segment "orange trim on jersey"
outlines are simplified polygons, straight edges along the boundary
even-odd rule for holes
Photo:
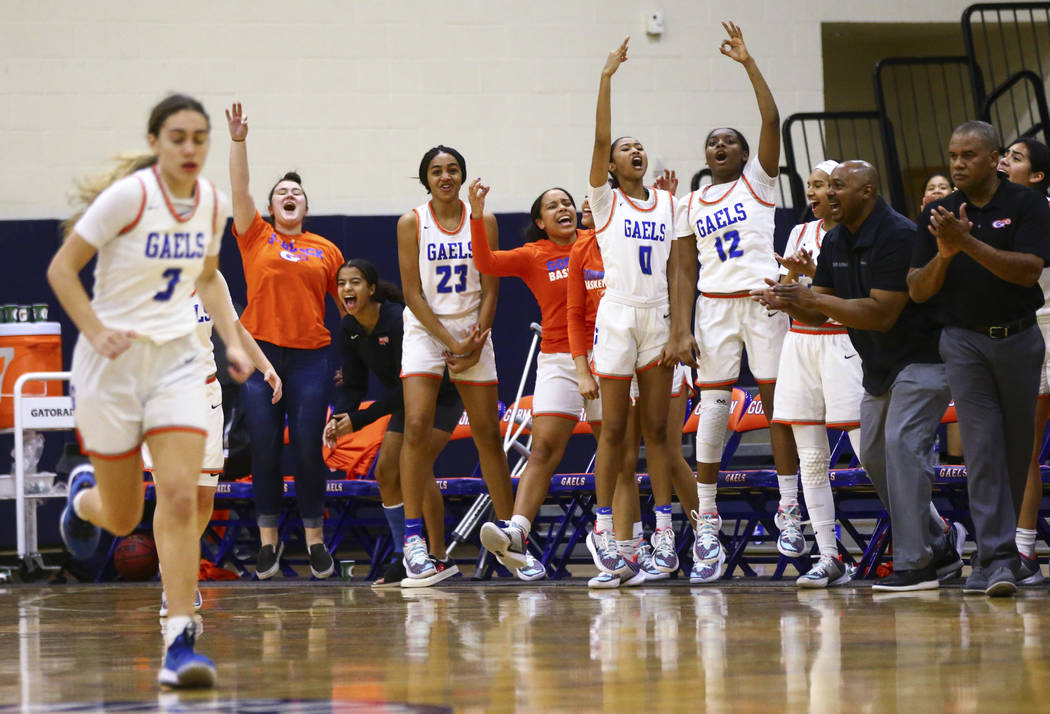
[[[179,223],[183,223],[187,222],[193,218],[200,203],[201,183],[199,179],[195,182],[194,201],[194,207],[185,218],[179,216],[175,209],[157,169],[156,164],[151,167],[155,176],[170,214]]]
[[[460,223],[454,231],[445,230],[441,225],[433,211],[433,202],[432,200],[427,203],[429,213],[433,219],[435,224],[440,231],[447,235],[457,235],[462,229],[466,220],[468,212],[461,199],[460,201],[461,213]],[[417,241],[418,239],[418,227],[417,225]]]
[[[658,358],[644,366],[636,369],[636,373],[644,372],[650,369],[659,365],[660,360]]]
[[[745,176],[742,173],[741,178],[747,187],[756,201],[765,206],[770,207],[775,207],[775,203],[771,203],[764,201],[758,197],[751,185]]]
[[[558,412],[533,412],[533,418],[544,416],[545,417],[557,417],[567,419],[576,422],[580,420],[578,414],[570,414]]]
[[[822,246],[821,230],[823,226],[823,219],[819,219],[816,227],[816,231],[815,242],[819,253]]]
[[[794,420],[793,420],[773,418],[770,423],[777,424],[800,425],[824,425],[823,421]]]
[[[205,437],[207,437],[207,431],[196,427],[177,425],[171,425],[173,426],[158,427],[145,432],[144,438],[156,434],[172,432],[178,432],[195,433]]]
[[[739,180],[734,182],[729,188],[722,196],[715,200],[709,201],[705,199],[706,193],[708,189],[713,188],[713,185],[709,185],[700,190],[699,195],[697,197],[700,202],[706,205],[713,205],[718,203],[725,199],[732,191],[735,187]]]
[[[442,375],[439,375],[431,373],[408,373],[408,374],[401,372],[399,377],[402,379],[414,377],[422,377],[434,379],[442,379]]]
[[[494,386],[498,385],[498,380],[484,381],[477,381],[458,379],[454,379],[450,377],[450,381],[455,384],[463,384],[481,386]]]
[[[115,461],[124,459],[139,452],[141,448],[141,442],[129,451],[117,454],[105,454],[93,451],[87,450],[84,446],[82,438],[78,429],[74,431],[82,453],[90,457],[96,458],[107,461]]]
[[[715,382],[702,382],[698,379],[694,384],[701,389],[711,389],[732,386],[737,380],[735,378],[727,381]]]
[[[224,469],[201,469],[200,474],[217,475],[224,473]],[[151,478],[154,471],[153,467],[144,467],[143,470],[147,473],[151,474]]]
[[[214,382],[217,381],[217,374],[213,374],[206,378],[205,384],[209,384]]]
[[[595,230],[595,235],[604,231],[611,223],[615,213],[616,202],[614,196],[613,206],[608,219],[606,223],[602,227]],[[614,191],[615,194],[615,188]]]
[[[860,421],[854,422],[825,422],[825,426],[845,431],[847,431],[861,427]]]
[[[821,326],[809,326],[799,325],[792,323],[789,331],[797,334],[814,335],[843,335],[848,333],[846,328],[834,323],[826,323]]]
[[[636,204],[620,189],[616,189],[613,191],[619,191],[621,195],[627,202],[630,205],[636,210],[643,212],[651,212],[657,207],[659,199],[659,192],[654,189],[648,189],[654,192],[654,199],[652,207],[648,208],[644,208]]]
[[[766,379],[760,379],[756,377],[755,380],[757,384],[775,384],[777,380],[776,378]]]
[[[713,293],[701,292],[701,296],[716,299],[730,299],[747,298],[751,297],[750,291],[746,290],[744,291],[739,291],[731,293]]]
[[[633,379],[633,375],[614,375],[601,373],[597,371],[592,369],[593,374],[601,378],[617,380],[622,381],[629,380]]]
[[[143,181],[139,176],[135,175],[136,180],[138,180],[142,189],[142,197],[139,210],[135,218],[118,232],[118,235],[124,235],[134,228],[140,220],[144,212],[147,200],[147,191]]]
[[[1050,399],[1050,394],[1039,394],[1036,399]]]

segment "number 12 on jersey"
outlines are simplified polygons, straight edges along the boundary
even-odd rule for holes
[[[724,262],[732,258],[737,258],[743,256],[743,251],[739,247],[740,236],[738,230],[727,231],[722,237],[715,236],[714,241],[715,247],[720,259]],[[724,249],[724,245],[728,247],[728,251]]]
[[[454,292],[459,293],[465,291],[468,271],[468,266],[464,264],[454,265],[456,266],[442,265],[436,266],[436,271],[440,279],[437,288],[437,293],[450,293]],[[457,283],[453,286],[449,284],[453,271],[459,279]]]

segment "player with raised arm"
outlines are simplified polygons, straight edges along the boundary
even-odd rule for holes
[[[773,95],[744,41],[740,28],[731,22],[722,24],[729,36],[721,43],[720,52],[744,67],[753,88],[762,120],[758,150],[753,156],[742,133],[729,127],[714,128],[706,137],[706,157],[714,182],[680,200],[676,224],[680,299],[692,301],[694,283],[702,293],[696,301],[695,336],[701,357],[697,370],[701,401],[697,437],[697,474],[699,507],[691,582],[710,582],[720,578],[726,556],[718,537],[722,525],[716,503],[718,473],[730,409],[732,387],[739,376],[742,352],[746,346],[750,369],[757,382],[766,414],[774,414],[774,391],[781,346],[789,325],[787,315],[769,311],[750,299],[750,290],[765,288],[765,278],[776,278],[779,270],[773,247],[775,197],[780,149],[780,117]],[[782,496],[775,522],[780,530],[778,549],[787,556],[802,555],[801,518],[797,500],[797,461],[790,428],[785,424],[770,424],[770,435]],[[688,364],[693,360],[687,324],[677,323],[674,338],[677,358]]]

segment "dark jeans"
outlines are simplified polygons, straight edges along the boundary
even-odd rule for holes
[[[285,418],[287,414],[290,445],[294,453],[296,494],[301,517],[305,527],[314,528],[323,526],[324,504],[327,468],[323,462],[321,441],[332,379],[328,348],[312,350],[279,347],[259,340],[259,345],[283,381],[283,398],[276,404],[271,404],[272,390],[258,371],[242,386],[241,403],[251,440],[252,471],[258,526],[277,527],[283,491],[282,455]]]

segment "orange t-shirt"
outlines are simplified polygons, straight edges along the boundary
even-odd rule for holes
[[[240,321],[253,337],[282,347],[317,350],[330,344],[331,336],[325,325],[325,294],[329,293],[337,299],[336,276],[344,261],[342,253],[333,243],[318,235],[309,232],[291,236],[281,235],[256,212],[250,227],[241,236],[234,232],[241,253],[247,287],[247,306]]]
[[[604,274],[604,266],[594,230],[580,231],[580,236],[572,247],[570,254],[568,279],[567,314],[568,337],[572,356],[586,356],[592,347],[596,314],[600,300],[605,291]]]
[[[550,240],[539,240],[511,250],[492,251],[489,245],[483,219],[471,219],[471,245],[475,264],[480,273],[502,277],[515,276],[523,280],[532,292],[540,307],[543,332],[541,344],[541,353],[566,353],[570,351],[566,311],[567,295],[566,291],[570,252],[575,244],[560,245]],[[577,230],[578,240],[586,232]]]

